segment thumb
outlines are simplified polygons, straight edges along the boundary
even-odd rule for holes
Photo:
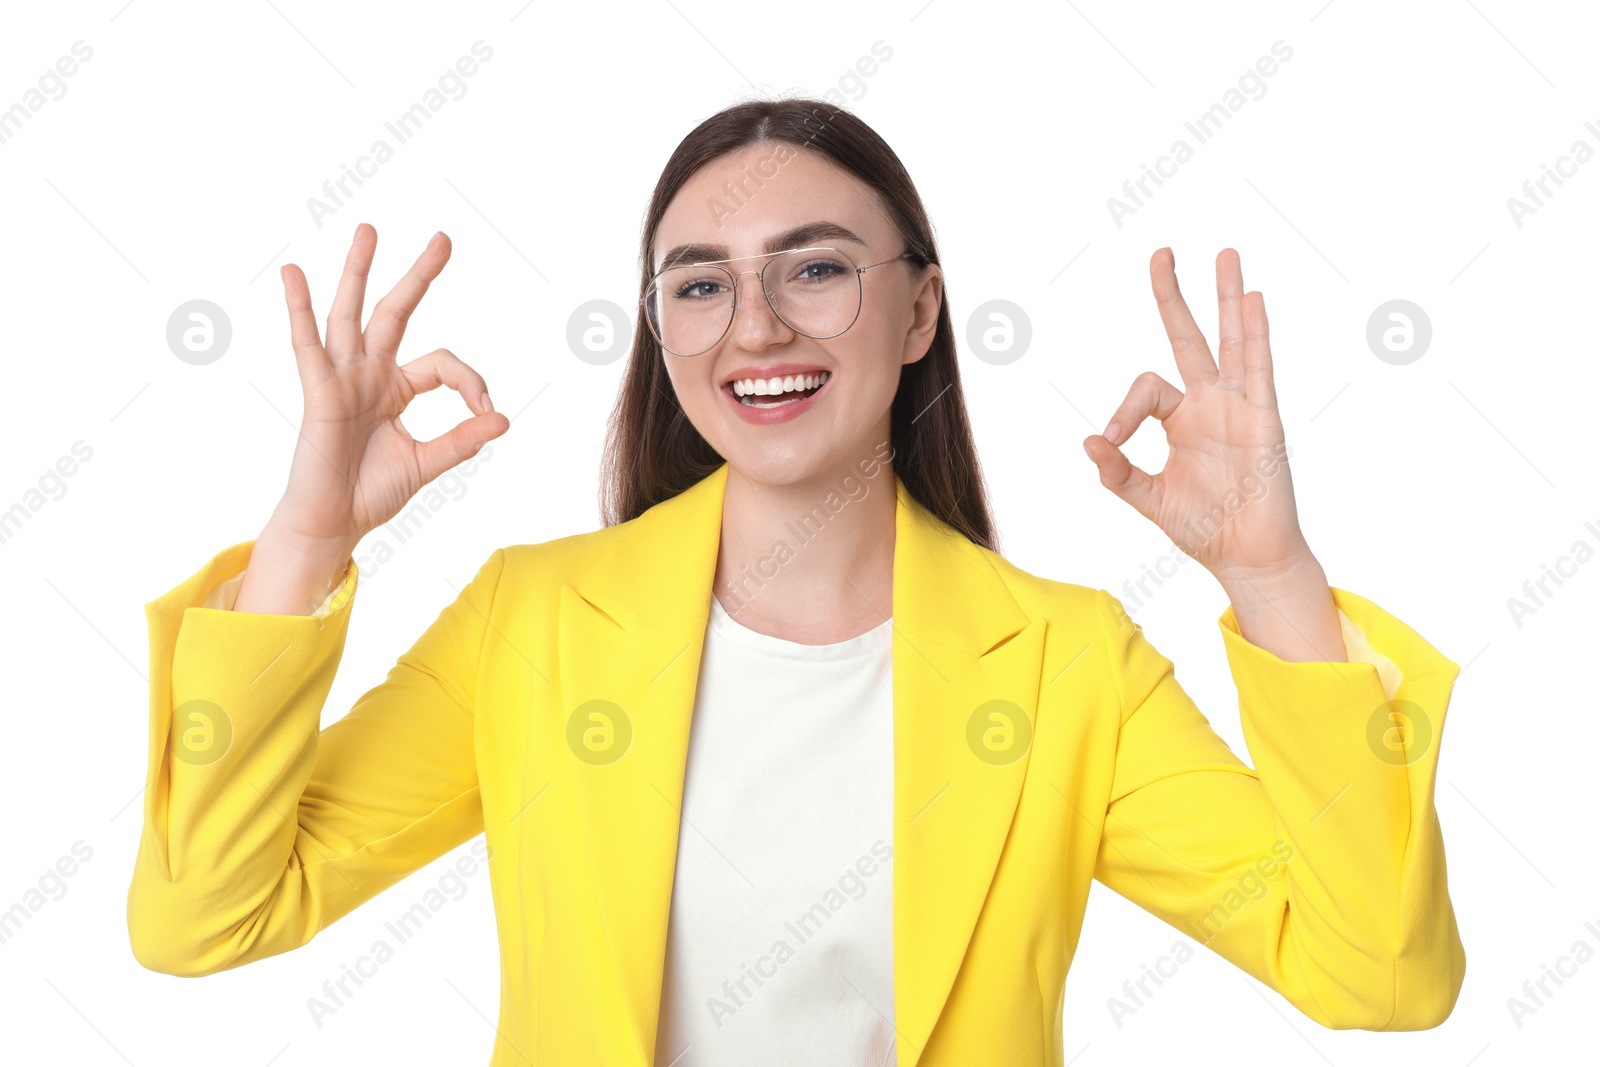
[[[446,471],[476,454],[484,444],[505,432],[509,427],[509,420],[505,415],[491,411],[465,420],[446,433],[428,441],[417,443],[419,464],[424,486]]]
[[[1100,433],[1084,438],[1083,445],[1087,454],[1097,467],[1101,484],[1145,517],[1152,518],[1155,510],[1156,487],[1154,479],[1146,472],[1131,463],[1120,449]]]

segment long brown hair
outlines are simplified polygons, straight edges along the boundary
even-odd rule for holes
[[[679,143],[660,176],[645,217],[641,242],[640,299],[650,281],[658,227],[670,201],[692,175],[710,161],[753,145],[780,142],[818,152],[874,189],[919,269],[940,262],[931,224],[910,176],[888,144],[862,120],[846,110],[815,98],[741,102],[706,119]],[[975,543],[998,552],[988,498],[965,409],[946,285],[934,337],[924,358],[903,367],[890,415],[891,465],[916,501]],[[653,505],[677,495],[715,470],[724,461],[692,424],[680,405],[664,366],[662,349],[642,321],[634,333],[628,366],[608,424],[602,463],[599,509],[607,527],[637,517]]]

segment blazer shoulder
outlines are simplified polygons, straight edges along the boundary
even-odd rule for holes
[[[1041,678],[1057,680],[1070,671],[1076,685],[1060,688],[1060,692],[1093,693],[1103,712],[1120,724],[1170,667],[1170,662],[1142,637],[1142,629],[1125,611],[1119,599],[1103,587],[1052,579],[1024,570],[995,553],[980,548],[1021,610],[1031,619],[1045,619],[1047,628]]]
[[[1087,619],[1098,609],[1102,597],[1113,599],[1107,590],[1094,586],[1052,579],[1022,569],[998,553],[981,546],[974,546],[995,571],[1020,607],[1031,616],[1043,616],[1054,621],[1076,618]]]
[[[1084,639],[1103,646],[1107,657],[1113,660],[1126,656],[1131,642],[1159,660],[1165,660],[1144,638],[1142,625],[1135,621],[1116,595],[1104,587],[1054,580],[1025,571],[991,552],[996,567],[1017,603],[1032,617],[1045,616],[1057,628],[1083,634]]]
[[[507,545],[497,550],[504,555],[502,584],[523,593],[558,590],[564,584],[575,584],[585,575],[592,572],[624,542],[634,521],[542,541]]]

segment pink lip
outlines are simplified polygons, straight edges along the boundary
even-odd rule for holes
[[[828,378],[816,392],[803,399],[772,408],[757,408],[746,406],[734,392],[732,382],[724,383],[719,390],[729,399],[739,416],[748,423],[755,425],[767,425],[785,422],[796,418],[813,406],[818,399],[827,393],[835,377],[835,373],[830,373]]]

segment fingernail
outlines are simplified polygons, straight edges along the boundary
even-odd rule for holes
[[[1110,441],[1115,444],[1117,440],[1117,436],[1120,431],[1120,423],[1114,420],[1109,423],[1103,435]]]
[[[493,412],[493,406],[488,393],[484,392],[481,396],[480,401],[481,405],[486,412]]]

